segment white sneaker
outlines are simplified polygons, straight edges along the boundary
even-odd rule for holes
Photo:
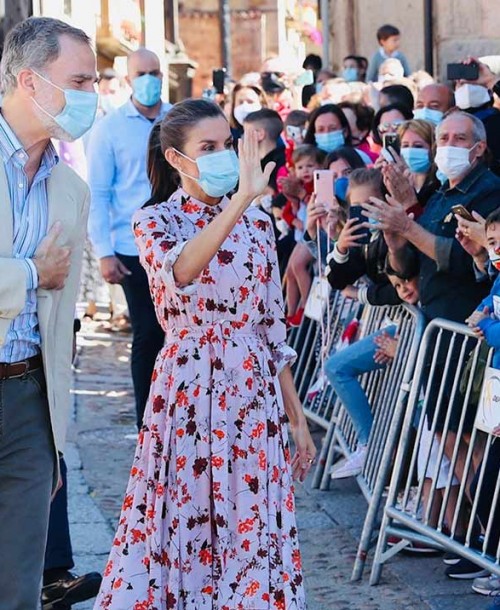
[[[472,589],[477,593],[488,596],[494,596],[500,594],[500,577],[494,574],[485,577],[475,578],[472,585]]]
[[[360,445],[354,453],[350,457],[343,460],[334,466],[331,471],[331,479],[339,479],[352,477],[361,474],[366,460],[367,452],[367,445]]]

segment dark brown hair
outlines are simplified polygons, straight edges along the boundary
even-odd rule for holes
[[[306,144],[303,144],[294,149],[292,156],[292,160],[294,164],[295,164],[302,159],[307,158],[312,158],[319,165],[317,166],[322,166],[325,156],[324,152],[319,149],[315,146]]]
[[[157,122],[153,127],[149,138],[147,156],[147,173],[151,186],[151,197],[144,205],[144,207],[166,201],[177,189],[180,183],[179,173],[166,161],[164,154],[168,148],[174,148],[182,153],[190,131],[195,128],[200,121],[209,118],[225,118],[224,113],[218,105],[211,101],[203,99],[188,99],[174,105],[161,122]]]

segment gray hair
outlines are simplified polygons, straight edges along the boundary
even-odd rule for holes
[[[6,37],[0,67],[0,90],[3,94],[11,92],[17,87],[17,77],[20,71],[27,68],[43,71],[44,67],[57,59],[60,53],[60,47],[59,38],[64,34],[91,46],[91,38],[82,30],[57,19],[45,17],[31,17],[19,23],[9,31]]]
[[[472,122],[472,135],[474,144],[482,141],[486,143],[487,139],[486,131],[482,121],[473,115],[463,111],[458,110],[454,110],[446,114],[442,122],[437,125],[436,130],[436,140],[438,140],[440,135],[440,131],[443,125],[448,118],[459,116],[468,119]]]

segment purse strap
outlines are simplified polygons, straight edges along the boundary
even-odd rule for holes
[[[325,365],[331,338],[331,321],[332,312],[330,307],[329,296],[327,296],[326,311],[326,317],[323,313],[320,318],[321,346],[320,350],[321,368],[321,375],[324,375]],[[317,259],[318,263],[318,276],[320,280],[320,294],[322,294],[321,283],[324,278],[324,272],[322,263],[321,232],[320,220],[318,218],[316,227],[317,251],[318,255]],[[331,252],[331,223],[328,221],[327,228],[327,250],[326,254],[327,258]],[[325,326],[325,316],[326,318],[326,329]]]

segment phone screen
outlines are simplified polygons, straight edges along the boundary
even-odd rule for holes
[[[396,134],[383,134],[383,147],[390,153],[389,147],[393,149],[400,156],[400,137]]]

